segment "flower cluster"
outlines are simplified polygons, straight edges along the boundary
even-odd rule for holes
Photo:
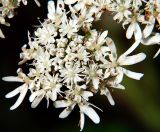
[[[86,114],[94,123],[99,124],[100,119],[94,108],[102,110],[90,102],[89,99],[96,94],[105,95],[111,105],[115,104],[114,100],[111,94],[112,89],[125,89],[125,87],[121,84],[123,80],[123,76],[125,75],[133,79],[140,80],[143,75],[144,74],[131,71],[125,68],[127,65],[133,65],[144,60],[146,56],[144,53],[139,53],[134,55],[130,55],[139,45],[141,43],[146,45],[159,44],[160,42],[160,34],[157,32],[153,33],[157,20],[159,23],[159,8],[160,2],[157,0],[151,0],[147,2],[143,0],[129,0],[127,1],[121,0],[58,0],[56,5],[54,1],[48,1],[48,18],[34,31],[34,35],[32,37],[28,32],[28,37],[29,41],[27,45],[22,46],[22,52],[20,55],[21,60],[18,65],[24,65],[27,63],[29,69],[27,73],[20,68],[17,71],[18,76],[8,76],[3,78],[4,81],[19,82],[23,83],[23,84],[6,95],[6,98],[10,98],[20,94],[15,104],[10,109],[12,110],[17,108],[22,102],[26,94],[30,91],[29,101],[31,102],[31,107],[34,108],[38,106],[42,99],[47,99],[47,107],[49,106],[49,102],[53,101],[55,108],[65,108],[58,117],[62,118],[66,118],[77,105],[80,111],[80,130],[83,130],[85,118]],[[115,42],[108,36],[108,32],[107,30],[100,32],[92,27],[94,21],[100,20],[102,13],[106,11],[112,12],[116,15],[112,18],[122,23],[123,27],[129,25],[126,32],[126,37],[130,40],[134,34],[135,41],[128,50],[118,57]],[[142,30],[140,24],[145,24],[143,31]],[[142,5],[146,8],[141,9]]]
[[[149,45],[160,44],[160,33],[155,30],[160,28],[160,1],[158,0],[147,0],[149,1],[143,0],[64,0],[66,4],[68,4],[72,13],[75,15],[76,13],[81,18],[78,18],[84,21],[80,21],[88,27],[90,27],[93,20],[94,21],[99,20],[103,12],[104,12],[108,11],[114,14],[113,19],[117,21],[118,23],[122,23],[123,28],[125,29],[125,26],[128,25],[127,29],[126,30],[126,38],[131,39],[134,35],[135,41],[140,40],[142,44],[147,45]],[[160,49],[155,56],[156,57],[160,51]],[[144,27],[143,29],[141,28]]]
[[[20,6],[21,2],[25,5],[27,5],[27,0],[0,0],[0,6],[1,4],[0,9],[0,24],[7,25],[5,26],[9,26],[11,25],[7,22],[6,21],[5,19],[8,18],[13,18],[14,16],[14,12],[15,14],[14,10]],[[0,38],[5,38],[5,37],[2,31],[1,30],[0,28]],[[38,0],[34,0],[38,6],[40,6],[40,2],[39,4]]]

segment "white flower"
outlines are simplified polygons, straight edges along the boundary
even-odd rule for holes
[[[85,30],[87,31],[91,29],[90,28],[92,24],[91,24],[94,20],[93,15],[99,12],[98,11],[97,9],[93,7],[94,8],[89,8],[89,9],[85,7],[84,7],[80,13],[80,14],[77,15],[76,13],[73,13],[72,17],[73,19],[78,21],[79,27],[81,27]]]
[[[62,21],[62,25],[61,23],[59,31],[60,32],[62,37],[66,35],[67,35],[68,38],[71,38],[74,34],[78,32],[79,26],[78,22],[79,21],[70,19],[69,21]]]
[[[57,71],[63,68],[64,60],[63,62],[63,58],[62,60],[59,56],[57,56],[53,58],[52,66],[53,66],[55,71]]]
[[[131,78],[138,80],[140,80],[140,78],[144,75],[140,73],[133,72],[122,67],[123,66],[128,65],[132,65],[140,62],[144,60],[146,56],[144,53],[140,53],[135,55],[129,56],[128,55],[139,45],[140,41],[136,41],[130,48],[117,59],[117,54],[116,49],[113,42],[108,45],[111,51],[111,55],[110,53],[109,58],[111,62],[108,61],[104,59],[102,59],[103,64],[104,62],[104,67],[105,65],[108,66],[110,63],[110,74],[105,76],[108,76],[106,77],[112,76],[115,78],[113,79],[111,78],[108,82],[111,87],[123,89],[125,88],[121,85],[120,84],[123,78],[123,74],[124,74]],[[107,68],[107,74],[108,72],[108,67],[105,68]]]
[[[94,109],[89,106],[90,105],[95,106],[87,102],[89,97],[94,96],[92,95],[94,94],[89,91],[85,91],[85,86],[83,85],[81,86],[74,86],[76,87],[72,90],[67,91],[67,100],[56,101],[54,104],[55,107],[57,108],[61,108],[66,107],[61,113],[59,116],[61,118],[66,118],[71,112],[74,108],[76,104],[77,104],[80,110],[80,129],[81,127],[80,131],[82,131],[84,126],[84,120],[85,122],[84,114],[86,114],[94,123],[98,124],[100,121],[100,119],[98,115],[95,111]]]
[[[85,119],[84,115],[87,115],[95,124],[99,124],[100,123],[100,119],[98,115],[94,109],[88,105],[81,105],[79,106],[80,110],[80,129],[81,127],[80,131],[82,131],[84,126]]]
[[[101,10],[110,9],[111,1],[113,0],[95,0],[93,1],[94,5],[98,6]]]
[[[149,24],[146,25],[143,31],[143,35],[145,39],[146,38],[150,36],[153,30],[155,23],[155,18],[152,16],[150,16],[149,20]]]
[[[81,45],[77,45],[79,46],[77,50],[76,56],[80,61],[84,61],[86,65],[86,61],[87,63],[89,61],[89,57],[90,57],[88,52],[86,51],[86,47]]]
[[[18,71],[18,75],[17,77],[13,76],[9,76],[1,78],[5,81],[14,82],[24,82],[24,84],[18,87],[14,90],[9,93],[4,97],[9,98],[11,98],[19,94],[20,94],[17,100],[14,105],[10,108],[10,110],[14,110],[15,109],[21,104],[27,93],[28,89],[32,88],[33,86],[32,80],[31,80],[23,73],[19,70]]]
[[[27,50],[27,46],[25,43],[24,47],[23,45],[21,49],[22,49],[22,53],[20,53],[20,58],[22,59],[19,63],[20,66],[22,64],[29,60],[33,59],[36,55],[36,52],[39,48],[37,42],[31,40],[30,33],[28,33],[28,38],[29,42],[28,43],[29,47]]]
[[[160,44],[160,33],[153,33],[156,21],[160,22],[159,16],[160,12],[159,6],[160,8],[159,0],[151,0],[147,2],[143,0],[129,0],[127,1],[121,0],[58,0],[56,6],[54,1],[48,1],[48,17],[34,32],[33,38],[28,34],[29,41],[28,44],[22,47],[22,52],[20,55],[21,60],[18,64],[22,64],[26,63],[28,69],[26,75],[19,69],[17,77],[4,77],[3,80],[8,81],[13,81],[22,82],[22,85],[6,95],[7,99],[13,97],[19,94],[19,97],[15,104],[10,109],[12,110],[18,107],[22,102],[28,90],[30,91],[29,101],[31,102],[31,107],[34,108],[38,106],[42,99],[47,99],[47,107],[49,107],[49,103],[51,100],[54,104],[55,108],[65,108],[59,115],[60,118],[66,118],[77,105],[80,112],[80,121],[79,123],[81,132],[83,130],[86,114],[97,125],[101,120],[96,112],[92,107],[100,109],[89,102],[89,98],[96,94],[105,95],[111,105],[115,105],[112,95],[112,88],[125,89],[125,88],[121,83],[125,75],[136,80],[140,80],[143,75],[142,73],[138,73],[125,69],[124,66],[136,64],[144,60],[146,56],[144,53],[139,53],[134,55],[130,55],[138,46],[140,42],[145,45]],[[122,22],[123,27],[127,24],[129,25],[125,35],[130,40],[134,35],[135,42],[128,50],[118,57],[116,47],[112,39],[108,36],[108,32],[107,30],[100,32],[95,29],[92,29],[93,23],[101,18],[102,13],[106,11],[116,14],[113,19]],[[3,16],[4,15],[10,18],[13,14],[13,8],[1,13],[0,14],[0,24],[6,24],[5,20]],[[2,9],[8,6],[9,1],[2,0]],[[27,0],[20,0],[17,2],[27,4]],[[142,33],[141,29],[141,25],[144,24],[144,29]],[[159,49],[156,55],[160,54],[160,49]],[[0,32],[1,38],[4,35]]]
[[[99,69],[98,65],[96,64],[90,64],[88,69],[88,67],[85,67],[85,69],[84,74],[88,75],[86,76],[87,78],[87,82],[85,83],[89,83],[91,79],[92,81],[93,87],[97,90],[99,88],[100,78],[102,74],[102,69]]]
[[[98,35],[97,31],[93,30],[92,32],[91,30],[91,36],[86,43],[88,49],[93,51],[95,55],[95,58],[98,62],[100,59],[101,58],[109,51],[108,45],[107,47],[106,43],[106,40],[108,32],[109,31],[104,31],[102,34]]]
[[[156,20],[157,20],[158,24],[160,24],[160,2],[157,0],[149,0],[146,4],[145,10],[146,12],[146,17],[149,24],[148,23],[143,31],[144,38],[145,38],[149,37],[152,32],[153,31]]]
[[[52,24],[51,23],[49,24],[45,22],[41,25],[43,26],[39,28],[35,31],[35,35],[36,35],[39,42],[40,43],[43,45],[46,45],[48,43],[54,43],[55,42],[55,38],[53,38],[57,36],[57,32],[56,27]]]
[[[144,0],[132,0],[133,4],[132,5],[135,10],[138,10],[141,5],[142,7],[142,1],[146,1]]]
[[[35,90],[31,95],[29,99],[31,103],[32,101],[31,107],[34,108],[38,106],[38,105],[44,97],[47,99],[47,108],[49,105],[49,99],[52,99],[50,100],[55,101],[57,98],[57,94],[60,94],[61,92],[60,88],[62,87],[62,84],[59,83],[60,81],[59,77],[58,79],[58,74],[51,76],[51,75],[47,73],[45,77],[46,78],[41,79],[41,89]]]
[[[63,82],[67,84],[67,86],[72,86],[74,82],[75,85],[76,84],[78,84],[76,83],[84,80],[80,77],[85,76],[83,75],[82,74],[83,69],[81,68],[80,67],[80,62],[76,62],[75,64],[65,64],[65,68],[63,68],[59,70],[60,74],[60,78],[61,77],[63,78]]]
[[[126,35],[127,39],[131,39],[133,35],[133,33],[136,41],[141,39],[142,37],[142,32],[140,27],[138,23],[139,22],[134,21],[132,22],[131,23],[128,27],[127,32],[126,30]]]
[[[127,20],[130,14],[131,15],[132,14],[130,10],[129,10],[131,6],[131,2],[133,1],[129,0],[125,1],[120,0],[116,0],[117,4],[116,2],[116,6],[115,9],[116,7],[115,11],[118,13],[113,17],[114,20],[118,20],[118,22],[121,22],[124,18],[124,16]]]
[[[40,73],[44,73],[45,71],[50,72],[51,70],[51,68],[53,59],[52,57],[52,60],[50,55],[47,51],[43,51],[43,49],[38,49],[40,50],[36,52],[38,52],[34,59],[35,59],[34,63],[33,64],[39,71]]]
[[[64,13],[64,4],[63,0],[59,0],[57,1],[57,5],[55,8],[55,4],[54,1],[50,0],[49,2],[48,0],[48,18],[53,22],[54,22],[56,26],[58,26],[62,23],[61,22],[66,20],[66,17]]]
[[[102,88],[100,89],[100,93],[101,95],[105,95],[108,99],[108,100],[111,105],[115,105],[115,103],[110,92],[107,87]]]

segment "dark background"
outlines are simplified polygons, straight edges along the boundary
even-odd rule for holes
[[[129,69],[139,72],[145,73],[145,76],[139,81],[133,80],[129,78],[125,77],[123,83],[126,87],[126,90],[114,90],[113,95],[116,105],[114,106],[110,106],[106,98],[97,96],[91,100],[94,104],[103,109],[103,112],[97,111],[97,112],[101,118],[100,124],[96,125],[90,120],[87,116],[85,122],[84,132],[95,132],[99,131],[106,132],[156,132],[160,131],[160,107],[159,92],[160,94],[159,83],[160,79],[159,76],[160,72],[159,68],[160,62],[160,56],[155,59],[151,59],[158,49],[158,46],[150,46],[146,47],[141,45],[134,53],[145,52],[147,55],[147,59],[143,62],[136,65],[127,67]],[[74,132],[78,132],[79,130],[78,124],[79,120],[79,112],[77,108],[71,113],[67,119],[59,119],[58,116],[62,109],[55,109],[51,102],[49,107],[47,110],[45,98],[36,109],[30,108],[30,104],[28,100],[29,92],[23,102],[16,110],[10,112],[9,108],[16,102],[17,97],[10,99],[5,99],[5,95],[20,85],[19,83],[14,83],[4,82],[0,79],[0,132],[52,132],[56,131],[63,132],[67,131]],[[27,6],[22,6],[17,10],[17,15],[13,19],[7,20],[11,23],[11,27],[7,27],[0,25],[0,27],[3,31],[7,39],[0,39],[0,78],[5,76],[12,75],[16,75],[16,71],[18,67],[19,58],[19,54],[21,51],[21,47],[28,42],[27,37],[27,33],[28,29],[32,34],[36,26],[40,24],[37,19],[39,16],[41,21],[46,18],[47,14],[47,0],[39,0],[41,4],[40,8],[37,7],[33,0],[30,0]],[[120,25],[113,21],[109,14],[105,14],[107,15],[103,15],[103,21],[96,23],[94,27],[99,30],[109,29],[109,35],[115,41],[119,55],[125,51],[129,47],[132,42],[125,39],[125,32]]]

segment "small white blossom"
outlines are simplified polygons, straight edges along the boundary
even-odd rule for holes
[[[61,32],[61,36],[63,36],[67,35],[68,38],[72,38],[70,37],[72,36],[76,33],[78,32],[79,24],[78,26],[78,21],[76,20],[71,20],[71,19],[68,21],[62,21],[62,24],[60,26],[59,32]]]
[[[66,17],[64,13],[64,4],[63,0],[59,0],[57,1],[57,5],[55,8],[55,4],[54,1],[49,1],[48,4],[48,17],[51,21],[55,23],[56,26],[59,26],[60,25],[62,21],[66,21]]]
[[[49,99],[52,99],[50,100],[55,101],[57,98],[57,94],[60,94],[61,92],[60,88],[63,86],[59,83],[60,81],[60,80],[58,76],[58,74],[51,76],[51,75],[47,73],[46,76],[47,77],[42,79],[44,80],[41,80],[41,89],[39,89],[35,91],[31,94],[30,98],[29,99],[31,103],[32,101],[31,107],[33,108],[37,107],[37,106],[44,97],[47,99],[47,108],[49,105]]]
[[[98,35],[98,33],[94,30],[92,31],[91,32],[91,36],[86,43],[88,49],[94,52],[95,56],[95,58],[98,62],[102,56],[103,57],[106,53],[107,51],[108,53],[109,49],[106,44],[106,40],[108,32],[109,31],[104,31],[102,34]]]
[[[109,47],[111,51],[111,54],[109,54],[109,60],[107,60],[103,58],[101,60],[103,63],[102,68],[105,68],[106,70],[104,76],[104,78],[108,78],[110,77],[109,81],[107,82],[110,87],[118,88],[121,89],[125,89],[123,88],[125,87],[120,84],[121,83],[123,78],[123,74],[124,74],[131,78],[138,80],[143,76],[143,74],[134,72],[127,70],[121,66],[126,65],[132,65],[140,62],[144,60],[146,56],[142,53],[136,54],[138,55],[128,56],[137,46],[138,46],[140,42],[138,41],[133,44],[129,49],[118,58],[117,57],[116,47],[115,46],[113,41],[111,41],[107,43],[109,43]]]
[[[43,23],[42,26],[43,27],[38,28],[35,32],[35,34],[37,37],[38,42],[42,44],[43,45],[47,44],[48,43],[54,43],[55,42],[55,38],[53,38],[57,36],[57,32],[56,27],[52,24]]]
[[[80,86],[76,85],[73,89],[74,90],[70,90],[66,91],[66,99],[69,99],[67,100],[56,101],[54,104],[56,108],[61,108],[66,107],[61,113],[59,116],[61,118],[65,118],[70,114],[73,109],[74,109],[75,105],[79,105],[78,106],[80,110],[80,126],[81,130],[79,131],[82,131],[84,126],[84,120],[85,122],[84,115],[84,114],[88,116],[94,123],[98,124],[100,121],[100,119],[98,115],[93,108],[92,108],[88,105],[93,105],[87,102],[89,97],[93,96],[93,94],[89,91],[85,91],[85,89],[84,85]]]
[[[133,20],[135,21],[131,21],[131,22],[127,29],[126,33],[126,37],[129,39],[131,39],[133,35],[133,33],[136,41],[141,39],[142,37],[142,32],[140,27],[137,21]]]
[[[128,9],[130,9],[132,0],[123,1],[121,0],[117,0],[116,3],[117,4],[114,10],[116,10],[114,11],[118,13],[113,17],[114,20],[118,20],[118,22],[122,22],[122,21],[124,18],[125,16],[126,19],[130,17],[128,16],[132,14],[130,10]]]
[[[60,74],[61,72],[60,76],[63,78],[63,82],[67,84],[67,86],[73,85],[73,83],[77,84],[77,82],[83,81],[82,76],[83,76],[82,73],[83,69],[81,68],[80,67],[80,62],[78,62],[72,65],[68,64],[65,64],[65,68],[61,69],[60,70]]]
[[[84,75],[85,73],[87,76],[87,83],[91,82],[89,81],[92,80],[93,87],[97,90],[99,86],[100,80],[100,78],[102,74],[102,69],[99,69],[97,64],[93,64],[89,65],[89,69],[88,67],[85,67]]]
[[[35,60],[33,64],[40,72],[40,73],[44,73],[45,71],[50,72],[51,71],[51,67],[53,59],[50,58],[50,54],[46,51],[45,50],[44,52],[42,48],[34,59],[35,59]]]
[[[25,96],[26,95],[29,88],[32,88],[33,84],[32,86],[32,80],[29,79],[25,74],[20,71],[20,68],[18,71],[18,75],[17,77],[13,76],[3,77],[4,82],[5,81],[14,82],[21,82],[23,83],[24,81],[24,84],[18,87],[14,90],[9,93],[4,97],[9,98],[11,98],[19,94],[20,94],[16,102],[10,109],[11,110],[13,110],[17,108],[22,102]]]

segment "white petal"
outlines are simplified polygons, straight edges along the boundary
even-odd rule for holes
[[[41,6],[38,0],[34,0],[38,7],[40,7]]]
[[[53,102],[54,101],[57,99],[57,92],[56,91],[52,91],[50,98]]]
[[[110,75],[109,69],[106,69],[104,75],[104,77],[105,79],[109,77]]]
[[[133,35],[135,27],[134,23],[131,23],[128,28],[126,32],[126,37],[127,39],[131,39]]]
[[[62,13],[62,9],[64,9],[64,4],[63,0],[58,0],[57,3],[57,8],[56,6],[57,10],[56,8],[56,13],[61,14]]]
[[[25,86],[25,84],[24,84],[20,86],[14,90],[8,93],[5,97],[7,98],[11,98],[15,96],[21,92]]]
[[[75,85],[78,81],[79,82],[83,81],[83,79],[81,77],[77,76],[74,78]]]
[[[55,5],[54,1],[48,1],[48,11],[50,15],[50,12],[53,16],[54,14],[52,13],[55,13]]]
[[[5,37],[1,29],[0,30],[0,38],[5,38]]]
[[[160,34],[158,33],[155,34],[155,35],[146,39],[142,39],[141,42],[142,44],[146,45],[150,45],[159,44],[160,42]]]
[[[126,88],[124,86],[120,84],[115,84],[117,85],[110,86],[117,89],[120,89],[124,90]]]
[[[122,65],[120,66],[125,65],[132,65],[138,63],[142,61],[146,58],[146,55],[144,53],[140,53],[132,56],[122,57],[119,59],[118,58],[119,65]]]
[[[91,17],[88,19],[84,21],[87,23],[91,22],[95,19]]]
[[[59,118],[65,118],[71,113],[75,106],[75,104],[72,105],[64,109],[59,116]]]
[[[69,4],[74,4],[77,0],[64,0],[65,4],[71,5]]]
[[[36,91],[34,92],[30,95],[29,100],[30,102],[34,102],[33,101],[36,97],[38,95],[39,91]]]
[[[89,91],[82,91],[82,97],[87,100],[88,100],[89,97],[93,96],[93,93]]]
[[[40,91],[38,96],[34,99],[31,105],[31,108],[36,108],[39,104],[43,98],[45,94],[45,91],[41,92],[43,91]]]
[[[122,15],[120,12],[116,14],[113,18],[113,20],[115,20],[119,19]]]
[[[160,49],[159,49],[156,54],[155,54],[153,58],[156,58],[160,53]]]
[[[108,33],[108,31],[104,31],[100,36],[97,41],[99,45],[100,44],[103,43],[103,42],[105,39]]]
[[[77,12],[70,4],[69,6],[69,10],[74,14]]]
[[[120,66],[120,68],[117,68],[117,71],[118,75],[116,75],[114,82],[114,83],[118,84],[122,82],[123,78],[123,70]]]
[[[129,21],[125,20],[122,24],[122,26],[125,30],[125,25],[129,24]]]
[[[142,37],[142,32],[140,27],[138,23],[135,23],[134,36],[135,34],[135,40],[140,40]]]
[[[151,35],[153,28],[154,28],[155,18],[153,19],[151,24],[147,25],[146,26],[143,31],[143,35],[145,39],[146,38]]]
[[[140,80],[141,78],[141,76],[142,78],[144,74],[140,73],[133,72],[129,70],[123,69],[124,72],[126,76],[127,76],[136,80]]]
[[[140,43],[139,39],[138,41],[135,41],[130,48],[119,57],[120,58],[122,56],[126,56],[133,52],[139,45]]]
[[[106,41],[107,44],[110,50],[113,55],[114,58],[117,58],[117,52],[115,44],[111,38],[107,38]]]
[[[23,87],[22,91],[21,91],[19,96],[16,102],[10,109],[11,110],[13,110],[17,108],[22,102],[28,90],[28,86],[25,84],[21,86],[23,86]]]
[[[80,113],[80,131],[82,131],[84,127],[85,119],[84,113]]]
[[[107,87],[105,90],[105,95],[107,96],[108,100],[109,101],[111,105],[115,105],[115,103],[113,99],[109,90],[108,89]]]
[[[109,47],[107,46],[102,46],[101,48],[102,54],[104,54],[108,52],[109,51],[110,51]]]
[[[50,101],[49,100],[51,95],[51,91],[47,91],[45,95],[47,102],[47,109],[49,106]]]
[[[91,103],[88,104],[91,106],[92,106],[97,109],[101,111],[102,113],[103,111],[103,110]]]
[[[82,8],[81,4],[77,3],[74,5],[74,9],[77,11],[79,11],[81,8],[82,10]],[[70,1],[71,0],[69,0],[69,1]],[[82,14],[82,16],[83,16],[83,15]]]
[[[86,90],[86,85],[84,84],[79,87],[84,90],[85,88]]]
[[[98,89],[99,84],[99,80],[98,77],[94,77],[93,79],[92,77],[92,82],[95,89]]]
[[[55,108],[60,108],[67,107],[72,104],[71,103],[70,101],[62,100],[58,100],[60,101],[55,101],[54,104]]]
[[[26,5],[27,5],[27,0],[22,0],[23,4]]]
[[[14,82],[23,82],[23,80],[21,78],[13,76],[6,76],[8,77],[3,77],[2,79],[3,81]]]
[[[86,105],[82,105],[84,106],[80,106],[80,108],[81,112],[82,112],[88,116],[95,124],[98,124],[100,121],[100,119],[98,115],[93,108],[90,107]]]
[[[110,87],[118,89],[122,89],[122,90],[126,88],[123,86],[124,85],[118,84],[113,80],[112,79],[108,81],[109,88]]]

